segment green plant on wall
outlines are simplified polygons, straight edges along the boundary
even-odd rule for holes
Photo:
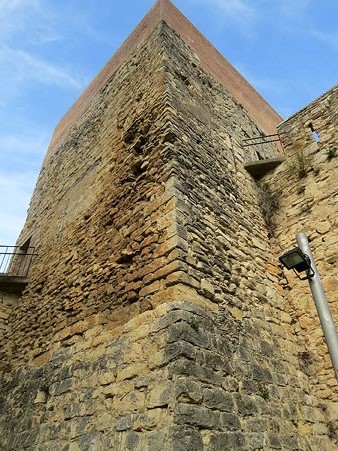
[[[267,183],[261,181],[258,185],[258,190],[260,206],[261,211],[267,227],[268,228],[270,237],[274,236],[275,226],[274,215],[278,209],[280,204],[281,195],[281,191],[277,190],[278,191],[272,191]]]
[[[327,156],[327,160],[329,161],[335,157],[337,156],[337,149],[335,148],[329,148],[326,152]]]
[[[269,391],[267,387],[265,386],[266,385],[260,384],[258,388],[259,389],[259,393],[258,393],[265,401],[269,400]]]
[[[188,323],[191,328],[197,332],[199,331],[199,322],[195,319],[193,318],[189,320]]]
[[[310,167],[310,161],[308,156],[305,152],[304,149],[298,149],[293,155],[288,162],[288,172],[290,176],[295,176],[299,178],[300,179],[304,178],[307,174],[307,172]]]
[[[297,194],[304,194],[306,189],[306,187],[304,186],[300,186],[297,191]]]

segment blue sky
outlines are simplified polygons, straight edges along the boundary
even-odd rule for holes
[[[83,90],[155,2],[151,0],[17,0],[0,0],[0,240],[0,244],[14,244],[25,219],[30,197],[45,153],[55,126]],[[175,4],[215,46],[247,79],[283,117],[288,117],[337,83],[338,63],[338,0],[199,0],[173,0]]]

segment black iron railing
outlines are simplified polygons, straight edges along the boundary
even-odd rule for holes
[[[29,247],[25,248],[18,246],[10,246],[0,245],[0,276],[17,277],[25,277],[27,274],[32,261],[35,255],[35,247]]]

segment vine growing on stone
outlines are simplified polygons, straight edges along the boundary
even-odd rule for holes
[[[279,208],[281,195],[281,191],[272,192],[269,186],[266,182],[260,182],[258,185],[258,190],[260,205],[261,212],[269,232],[269,236],[273,238],[274,234],[276,225],[275,223],[274,216],[276,212]]]

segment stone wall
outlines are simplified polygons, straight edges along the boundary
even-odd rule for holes
[[[39,257],[34,260],[30,274],[31,280],[1,345],[7,354],[1,380],[0,447],[7,450],[154,450],[295,449],[334,449],[325,410],[316,397],[299,357],[303,349],[294,338],[295,326],[287,299],[278,285],[280,273],[273,253],[256,183],[244,169],[243,162],[258,159],[257,148],[242,148],[243,139],[262,133],[240,104],[231,98],[225,88],[202,68],[195,53],[163,22],[100,91],[45,166],[39,178],[21,240],[31,236]],[[265,158],[279,155],[272,143],[260,151]]]
[[[4,337],[9,331],[9,320],[12,314],[12,312],[16,307],[18,303],[18,296],[15,294],[0,292],[0,343],[3,343]]]
[[[316,131],[320,139],[319,146],[327,152],[331,147],[335,148],[337,140],[337,133],[338,113],[336,109],[338,98],[338,86],[336,86],[329,91],[325,93],[316,100],[288,119],[279,125],[278,129],[284,149],[289,154],[302,149],[305,151],[307,147],[314,143],[315,139],[313,135],[312,130]]]
[[[243,162],[257,158],[254,148],[244,148],[240,145],[248,135],[253,136],[260,132],[250,121],[246,113],[228,97],[222,87],[199,71],[187,50],[183,51],[180,43],[172,36],[170,40],[170,54],[176,56],[168,61],[167,70],[169,84],[170,104],[176,106],[177,113],[172,123],[180,132],[176,146],[176,158],[177,188],[180,192],[177,207],[177,217],[182,237],[185,241],[187,269],[182,276],[190,275],[187,283],[195,287],[198,293],[219,306],[213,317],[214,327],[192,323],[200,335],[197,343],[184,329],[184,341],[191,343],[182,360],[178,380],[190,373],[195,393],[208,393],[213,399],[210,403],[203,397],[190,396],[178,401],[177,407],[192,429],[199,427],[205,449],[255,449],[259,448],[318,449],[331,447],[326,419],[297,358],[301,350],[293,337],[294,330],[287,302],[278,289],[277,255],[272,252],[269,233],[263,218],[261,200],[257,186],[243,168]],[[276,148],[258,146],[265,158],[277,156]],[[229,413],[236,414],[227,424],[222,423],[224,408],[228,404]],[[212,375],[202,376],[198,371],[204,370],[205,366],[213,369]],[[209,358],[203,355],[206,349],[212,353]],[[194,360],[199,363],[195,371]]]
[[[171,260],[165,257],[165,242],[173,238],[174,231],[169,229],[174,202],[172,192],[166,188],[170,173],[165,153],[168,137],[163,100],[163,64],[160,57],[163,52],[159,29],[139,52],[131,58],[102,90],[86,113],[75,126],[41,173],[31,204],[27,222],[21,236],[21,242],[31,235],[39,257],[32,263],[31,282],[22,303],[22,307],[12,319],[13,329],[18,342],[16,348],[18,356],[23,353],[28,360],[32,360],[67,339],[75,341],[90,327],[99,323],[119,324],[146,308],[146,302],[140,307],[139,294],[144,285],[142,281],[150,273],[165,267]],[[140,295],[145,296],[144,288]]]
[[[200,66],[222,84],[233,98],[243,106],[266,133],[276,133],[276,126],[282,119],[276,112],[242,76],[206,39],[181,13],[170,0],[158,0],[149,12],[90,84],[71,108],[62,119],[56,128],[49,146],[45,162],[54,153],[60,143],[67,135],[72,126],[77,122],[86,111],[97,94],[105,85],[125,60],[129,58],[161,22],[165,22],[180,35],[198,57]]]
[[[275,173],[267,177],[264,181],[272,197],[279,199],[279,206],[273,215],[276,256],[297,245],[294,236],[299,232],[305,232],[308,236],[312,250],[336,326],[338,327],[338,272],[336,267],[338,248],[337,190],[338,178],[337,118],[338,100],[338,89],[335,87],[279,126],[279,132],[288,157]],[[338,415],[338,386],[327,349],[313,299],[307,282],[301,282],[289,271],[280,272],[280,284],[289,306],[289,312],[295,332],[295,338],[301,346],[298,357],[302,370],[308,375],[316,396],[320,401],[329,419],[329,432],[335,439],[337,445]],[[310,122],[320,137],[320,141],[316,143],[309,127]]]

